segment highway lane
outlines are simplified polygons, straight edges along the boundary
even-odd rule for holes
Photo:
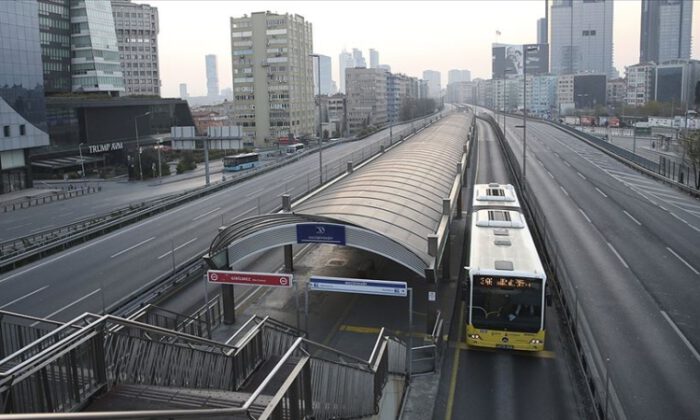
[[[165,183],[159,184],[156,179],[140,182],[108,182],[98,183],[103,187],[101,192],[62,201],[58,201],[7,213],[0,217],[0,240],[6,240],[23,236],[43,230],[68,224],[87,217],[94,217],[128,205],[204,186],[203,164],[199,164],[199,168],[192,173],[200,175],[192,179],[190,173],[163,179]],[[389,137],[389,129],[384,129],[364,139],[352,142],[339,143],[323,150],[324,162],[327,164],[333,160],[347,155],[351,152]],[[318,156],[316,152],[311,152],[308,157],[292,164],[293,170],[283,173],[287,177],[301,169],[318,168]],[[413,127],[419,127],[418,122],[398,124],[393,128],[395,140],[402,130],[409,130]],[[221,160],[212,162],[212,182],[221,181]],[[175,182],[169,182],[173,179],[180,179]],[[227,178],[234,175],[226,174]],[[325,170],[331,170],[330,166]]]
[[[85,311],[101,311],[103,298],[107,307],[127,294],[153,281],[169,274],[172,270],[172,255],[167,254],[175,247],[175,263],[179,264],[187,259],[204,251],[214,237],[218,227],[236,218],[269,211],[281,204],[280,196],[287,191],[297,197],[318,183],[318,155],[312,154],[305,158],[232,187],[171,210],[87,243],[8,273],[0,277],[0,306],[8,305],[5,309],[41,316],[51,315],[57,319],[65,320]],[[342,144],[324,151],[324,166],[331,172],[335,169],[343,170],[348,159],[359,161],[362,154],[361,147],[388,140],[388,136],[375,136],[358,142]]]
[[[460,326],[459,361],[452,361],[454,380],[453,388],[449,389],[453,403],[451,413],[439,409],[435,418],[455,419],[464,418],[466,412],[477,418],[521,418],[525,419],[558,418],[585,418],[590,415],[577,373],[573,367],[573,356],[566,334],[562,329],[556,307],[547,307],[546,312],[547,339],[544,352],[538,353],[495,351],[487,349],[469,348],[464,345],[464,322]],[[490,126],[482,120],[477,119],[478,138],[475,183],[511,183],[512,179],[504,162],[499,143]],[[450,379],[450,372],[443,372],[441,388],[447,390],[446,382]],[[463,317],[465,323],[467,314],[465,310]],[[447,355],[452,356],[452,348]]]
[[[575,288],[603,358],[608,359],[612,380],[628,418],[662,417],[691,418],[700,413],[700,403],[695,396],[700,392],[700,358],[697,353],[697,308],[700,303],[697,287],[698,278],[691,264],[698,260],[696,252],[700,236],[691,228],[695,223],[691,212],[685,212],[692,201],[660,183],[647,178],[641,178],[630,169],[564,133],[544,124],[528,122],[528,185],[536,190],[538,201],[547,211],[548,227],[554,235],[570,281]],[[521,130],[514,127],[520,119],[508,119],[508,137],[518,159],[522,156]],[[671,204],[660,202],[660,197],[673,197],[678,218],[661,209]]]

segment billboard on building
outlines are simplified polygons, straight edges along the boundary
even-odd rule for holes
[[[513,78],[523,75],[524,67],[524,57],[527,56],[527,74],[543,74],[549,72],[549,48],[548,44],[529,44],[525,45],[507,44],[492,44],[492,79],[498,79],[503,78],[505,73],[506,78]]]

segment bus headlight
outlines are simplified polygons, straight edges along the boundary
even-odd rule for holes
[[[543,342],[542,340],[538,339],[531,339],[530,342],[531,346],[532,345],[542,344]]]
[[[469,338],[475,340],[481,340],[481,338],[479,334],[469,334]]]

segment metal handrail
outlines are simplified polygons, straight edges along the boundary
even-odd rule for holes
[[[379,348],[380,344],[383,340],[385,329],[386,328],[382,327],[379,333],[376,341],[372,351],[370,355],[369,361],[371,362],[375,358],[375,354]]]

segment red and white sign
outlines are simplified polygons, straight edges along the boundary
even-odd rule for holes
[[[209,283],[248,285],[258,286],[279,287],[291,287],[293,276],[292,274],[274,273],[241,272],[233,271],[208,270],[207,275]]]

